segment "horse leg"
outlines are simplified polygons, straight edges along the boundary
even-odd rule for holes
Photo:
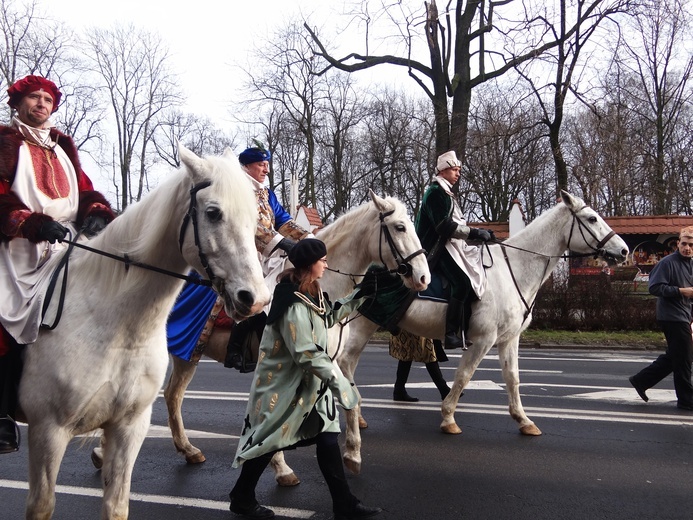
[[[291,468],[286,464],[283,451],[277,451],[270,461],[270,465],[275,474],[275,479],[280,487],[289,487],[298,485],[300,481]]]
[[[524,411],[521,401],[519,390],[519,369],[518,360],[519,336],[512,340],[498,345],[499,360],[508,395],[510,416],[519,423],[520,431],[523,435],[537,436],[542,434],[541,430],[528,418]]]
[[[131,422],[109,425],[104,428],[104,435],[106,439],[104,446],[102,474],[103,491],[102,520],[127,520],[129,513],[129,501],[132,473],[136,458],[146,436],[150,422],[152,405],[133,418]]]
[[[55,507],[55,491],[56,481],[60,465],[71,436],[67,431],[52,424],[43,424],[39,425],[30,423],[28,431],[29,445],[29,490],[26,508],[26,520],[47,520],[51,518]]]
[[[355,385],[355,371],[360,357],[369,339],[378,328],[376,324],[364,318],[360,318],[350,323],[350,334],[344,349],[337,361],[345,377]],[[354,474],[360,474],[362,461],[360,452],[361,446],[361,439],[360,428],[366,428],[367,424],[361,413],[361,397],[359,392],[358,404],[354,409],[346,411],[346,440],[343,460],[346,467]],[[358,388],[354,387],[358,393]]]
[[[441,412],[443,419],[440,428],[444,433],[453,434],[460,434],[462,431],[455,421],[454,415],[459,399],[474,373],[479,364],[490,348],[481,346],[487,342],[475,339],[473,344],[463,355],[456,371],[454,381],[450,392],[441,405]]]
[[[196,371],[196,365],[171,354],[172,364],[172,369],[170,377],[164,391],[164,395],[168,412],[168,424],[171,431],[174,445],[178,453],[183,454],[187,463],[194,464],[205,462],[206,458],[200,449],[191,444],[186,434],[181,411],[185,392]]]

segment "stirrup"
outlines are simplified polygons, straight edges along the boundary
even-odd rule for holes
[[[444,338],[444,347],[446,350],[450,350],[458,348],[461,348],[462,350],[466,350],[466,345],[464,340],[453,333],[447,333]]]

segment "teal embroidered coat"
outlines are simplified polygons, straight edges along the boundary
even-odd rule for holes
[[[364,302],[363,298],[354,299],[353,294],[335,302],[334,307],[325,299],[326,314],[320,315],[315,309],[294,295],[295,285],[285,282],[277,284],[267,325],[263,332],[255,375],[250,391],[244,422],[233,465],[237,467],[245,461],[273,451],[288,448],[302,441],[314,438],[320,432],[340,432],[339,414],[336,403],[348,410],[358,403],[358,394],[326,352],[327,342],[327,330]],[[277,318],[275,304],[283,312]]]

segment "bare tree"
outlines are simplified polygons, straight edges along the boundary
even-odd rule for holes
[[[530,85],[542,112],[540,122],[545,125],[554,161],[556,182],[555,191],[557,195],[568,186],[568,167],[565,160],[561,143],[561,130],[565,114],[566,101],[571,93],[579,100],[583,100],[584,92],[580,91],[579,75],[585,64],[585,50],[595,50],[594,37],[600,27],[631,6],[631,0],[610,0],[597,3],[590,0],[558,0],[558,18],[555,24],[547,19],[546,26],[558,44],[555,48],[545,53],[535,62],[525,62],[515,68]],[[537,67],[551,71],[552,79],[546,83],[542,83],[543,73],[536,71]],[[569,37],[568,30],[574,30]]]
[[[159,114],[169,108],[176,106],[181,100],[174,75],[169,68],[169,55],[159,36],[136,28],[132,25],[126,26],[116,26],[111,29],[91,29],[86,36],[86,44],[100,78],[100,82],[109,97],[117,131],[117,149],[121,188],[120,209],[124,209],[128,204],[141,198],[147,181],[148,149],[152,141]]]
[[[246,71],[249,78],[248,89],[255,97],[255,105],[269,102],[282,108],[283,116],[282,124],[287,125],[290,120],[294,127],[294,132],[300,135],[303,141],[303,153],[305,157],[305,169],[302,176],[302,199],[312,206],[316,205],[315,159],[316,113],[326,94],[324,82],[315,74],[317,58],[312,56],[306,37],[302,35],[298,25],[290,22],[262,47],[256,51],[264,63],[264,67]]]
[[[35,0],[26,3],[9,0],[0,0],[0,28],[4,37],[0,40],[0,91],[4,91],[19,78],[28,74],[37,74],[47,77],[53,76],[56,68],[65,54],[65,45],[69,35],[63,25],[42,15],[39,9],[39,3]],[[3,108],[8,114],[10,109]]]
[[[657,214],[670,213],[673,209],[672,204],[679,186],[674,178],[667,156],[667,151],[677,137],[676,131],[686,108],[693,98],[693,91],[690,87],[689,81],[693,67],[693,54],[680,52],[692,38],[690,4],[687,0],[647,0],[633,19],[633,30],[627,33],[634,36],[634,40],[623,41],[628,57],[619,61],[619,66],[631,71],[638,80],[636,85],[624,84],[632,108],[646,125],[648,136],[644,159],[649,168],[651,183],[649,188],[653,196],[651,211]]]
[[[177,152],[179,142],[195,153],[200,156],[209,155],[220,155],[228,148],[235,148],[236,136],[229,136],[215,125],[209,118],[202,117],[189,113],[185,113],[177,109],[172,109],[163,114],[158,121],[157,129],[152,143],[159,157],[172,167],[178,167],[180,162]]]
[[[424,12],[420,14],[408,8],[406,2],[382,3],[381,16],[360,17],[369,20],[378,19],[390,24],[401,43],[402,55],[370,55],[366,45],[366,54],[351,52],[340,58],[334,56],[317,31],[304,22],[315,46],[314,53],[328,62],[328,68],[354,72],[386,64],[404,68],[431,101],[435,119],[437,154],[453,148],[464,158],[466,149],[468,121],[473,89],[482,83],[501,76],[520,64],[533,59],[574,35],[603,0],[594,0],[587,5],[573,26],[566,27],[558,37],[550,31],[549,13],[543,1],[533,6],[531,0],[523,0],[524,15],[517,21],[511,19],[518,11],[510,0],[450,0],[441,12],[435,0],[424,2]],[[416,44],[422,42],[418,30],[424,29],[423,40],[426,50],[421,52]],[[416,58],[426,52],[428,65]],[[506,18],[502,17],[498,11],[507,10]],[[364,0],[361,4],[365,9],[370,4]],[[369,25],[369,35],[374,28]],[[533,14],[535,8],[539,14]]]

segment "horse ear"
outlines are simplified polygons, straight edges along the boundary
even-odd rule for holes
[[[566,191],[562,189],[560,193],[563,203],[572,208],[577,208],[583,205],[579,203],[578,199]]]
[[[222,155],[224,158],[235,161],[238,161],[238,158],[229,147],[226,147]]]
[[[391,204],[387,203],[389,202],[383,198],[378,196],[373,190],[369,188],[369,195],[371,199],[380,212],[385,212],[391,210]]]
[[[184,164],[193,175],[197,174],[203,170],[203,160],[190,150],[181,143],[179,141],[178,146],[178,154],[182,164]]]

